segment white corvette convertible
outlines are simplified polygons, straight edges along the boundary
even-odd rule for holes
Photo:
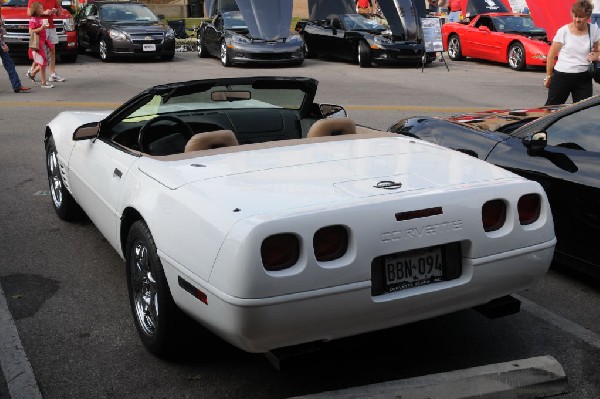
[[[311,78],[250,77],[194,81],[156,86],[135,97],[113,112],[62,112],[47,125],[45,136],[47,169],[53,205],[59,217],[69,221],[86,214],[125,261],[129,296],[134,321],[145,346],[156,355],[168,354],[179,338],[178,319],[190,317],[237,347],[250,352],[262,352],[303,343],[329,340],[399,325],[481,305],[492,304],[532,284],[547,272],[556,242],[548,201],[540,185],[470,156],[421,141],[355,125],[340,106],[314,104],[317,82]]]

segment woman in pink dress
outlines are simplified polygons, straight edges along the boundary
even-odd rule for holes
[[[41,88],[53,88],[54,86],[48,83],[46,79],[46,67],[47,63],[46,52],[46,48],[52,48],[53,44],[48,40],[45,29],[47,28],[47,20],[42,20],[43,7],[40,2],[35,2],[31,5],[30,14],[31,16],[29,24],[30,33],[35,31],[39,36],[39,46],[38,50],[30,48],[28,54],[33,63],[31,70],[27,74],[30,79],[35,82],[35,75],[40,71],[41,79]]]

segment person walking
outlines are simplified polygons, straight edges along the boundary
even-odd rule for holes
[[[544,86],[549,89],[546,105],[553,105],[564,104],[571,94],[573,103],[580,101],[593,95],[592,78],[587,72],[589,63],[599,60],[600,54],[600,28],[596,25],[587,23],[592,13],[592,5],[589,0],[576,0],[571,9],[572,22],[559,28],[554,38],[548,54],[546,67],[547,75],[544,79]]]
[[[50,57],[49,61],[50,71],[49,81],[54,82],[64,82],[65,80],[56,73],[56,46],[59,42],[58,35],[53,20],[55,16],[60,15],[62,8],[60,0],[28,0],[28,7],[30,11],[33,3],[37,1],[41,2],[44,10],[42,17],[48,21],[48,25],[45,31],[48,39],[53,45],[50,49]]]
[[[30,33],[36,33],[39,37],[39,48],[35,49],[29,48],[29,57],[33,62],[32,66],[26,75],[34,82],[36,82],[35,75],[40,71],[41,79],[41,88],[51,88],[55,87],[47,82],[46,75],[46,67],[47,63],[46,54],[46,49],[50,49],[55,46],[48,40],[46,33],[48,26],[47,20],[42,20],[43,12],[44,10],[41,2],[34,2],[31,6],[29,12],[31,16],[30,18],[29,27]]]
[[[14,62],[12,60],[9,54],[9,48],[4,39],[5,30],[4,26],[4,22],[1,16],[2,2],[0,0],[0,58],[5,70],[6,70],[14,92],[17,93],[22,93],[26,92],[31,89],[22,85],[19,77],[16,71]]]
[[[448,3],[449,13],[448,18],[448,22],[459,22],[461,18],[462,8],[460,0],[449,0]]]

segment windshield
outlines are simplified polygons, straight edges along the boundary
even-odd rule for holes
[[[365,16],[358,14],[348,14],[342,16],[342,21],[347,30],[367,30],[371,31],[374,30],[378,30],[382,31],[386,29],[383,25],[372,19],[366,18]]]
[[[205,91],[186,92],[181,94],[175,89],[171,92],[164,94],[155,94],[144,105],[137,109],[124,119],[124,122],[135,122],[152,118],[158,115],[177,112],[226,110],[231,109],[282,109],[299,110],[304,102],[306,94],[298,89],[284,89],[280,88],[274,89],[256,89],[249,85],[229,85],[227,86],[215,86]]]
[[[105,21],[116,22],[158,22],[158,19],[152,11],[146,7],[140,4],[124,3],[119,4],[115,3],[116,4],[104,4],[101,9],[100,14],[100,18]]]
[[[241,13],[239,12],[227,12],[223,14],[224,24],[224,28],[233,30],[238,29],[247,29],[247,26],[245,22]]]
[[[500,32],[514,32],[531,33],[535,33],[544,32],[544,29],[536,26],[531,18],[527,17],[519,16],[502,16],[493,18],[495,25]]]

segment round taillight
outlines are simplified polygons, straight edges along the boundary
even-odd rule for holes
[[[504,225],[506,218],[506,206],[504,201],[499,199],[495,199],[487,202],[483,205],[482,210],[482,221],[483,227],[486,232],[490,232],[498,230]]]
[[[533,223],[538,220],[540,215],[541,209],[541,197],[537,194],[526,194],[521,197],[518,202],[518,209],[520,224],[523,225],[528,225]]]
[[[261,255],[264,268],[269,271],[276,271],[288,268],[296,264],[299,258],[300,250],[300,244],[297,236],[291,233],[282,233],[267,237],[263,242],[261,246]]]
[[[341,258],[346,252],[348,248],[348,231],[344,226],[338,225],[333,225],[331,226],[323,227],[316,232],[313,238],[313,246],[316,259],[321,262],[330,261]]]

